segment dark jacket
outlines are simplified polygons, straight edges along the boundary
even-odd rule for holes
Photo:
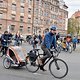
[[[7,34],[2,34],[1,38],[1,42],[2,46],[7,46],[7,44],[8,44],[10,39],[9,38],[9,34],[5,35]]]
[[[21,38],[19,34],[19,36],[17,35],[15,35],[15,39],[16,41],[20,41]]]

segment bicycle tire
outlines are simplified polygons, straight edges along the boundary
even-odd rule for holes
[[[3,64],[4,68],[9,69],[11,67],[11,63],[10,58],[9,60],[6,56],[3,61]]]
[[[72,46],[70,44],[68,51],[70,53],[72,53]]]
[[[68,65],[66,64],[66,62],[61,59],[59,59],[57,58],[51,61],[49,65],[49,70],[50,72],[55,78],[58,78],[58,79],[64,78],[68,74]],[[56,67],[58,65],[58,67]],[[64,65],[64,68],[63,68]],[[59,63],[60,62],[60,64]],[[56,63],[57,63],[57,64]],[[59,71],[60,71],[60,72]],[[64,71],[64,72],[63,72]],[[59,73],[60,73],[60,74]]]
[[[3,52],[1,50],[0,52],[0,57],[4,56],[3,55]]]
[[[38,71],[39,67],[39,63],[37,59],[36,60],[35,62],[31,62],[30,58],[28,57],[26,65],[26,69],[30,72],[34,73]]]

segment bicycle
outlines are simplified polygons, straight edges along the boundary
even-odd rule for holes
[[[68,66],[65,61],[64,61],[61,59],[57,58],[57,55],[54,56],[53,52],[54,54],[54,50],[51,50],[51,52],[52,56],[46,60],[43,64],[44,67],[50,60],[49,66],[49,70],[52,75],[56,78],[60,79],[65,77],[68,73]],[[39,60],[43,55],[44,54],[39,54],[39,49],[35,49],[36,51],[37,59],[36,57],[35,61],[31,61],[29,56],[28,58],[27,56],[27,63],[26,67],[28,71],[34,73],[38,71],[40,67]]]
[[[76,47],[76,43],[73,43],[73,51],[75,51]]]
[[[72,53],[72,43],[69,43],[66,49],[66,52]]]

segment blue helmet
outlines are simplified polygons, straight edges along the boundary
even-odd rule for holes
[[[56,26],[54,25],[53,24],[50,28],[50,30],[56,30]]]

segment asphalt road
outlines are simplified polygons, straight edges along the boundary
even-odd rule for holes
[[[18,69],[14,68],[6,69],[3,67],[3,58],[0,57],[0,80],[59,80],[59,79],[54,78],[50,73],[48,69],[48,65],[45,67],[47,71],[45,72],[39,70],[37,73],[31,73],[27,71],[25,67]],[[69,69],[68,75],[64,78],[60,80],[63,80],[80,80],[80,45],[78,45],[76,51],[75,51],[71,54],[62,52],[61,54],[60,52],[59,58],[63,59],[68,65]],[[26,51],[26,53],[31,50],[31,46],[27,45],[29,44],[24,44],[23,46]]]

